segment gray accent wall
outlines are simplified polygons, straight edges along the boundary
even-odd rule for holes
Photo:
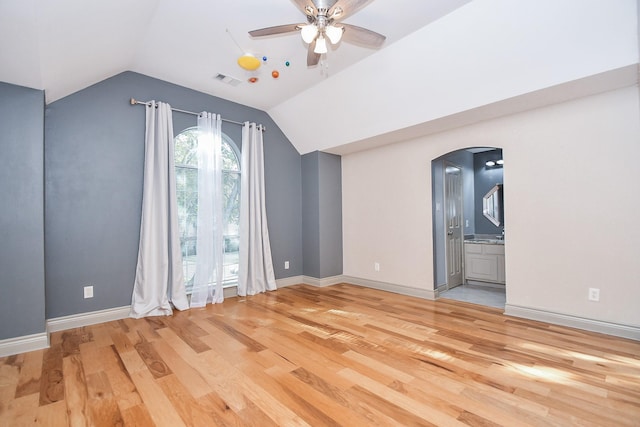
[[[483,215],[483,198],[486,193],[497,184],[503,184],[503,167],[488,167],[484,164],[490,160],[502,159],[502,149],[496,149],[494,150],[474,154],[474,169],[475,191],[474,199],[475,201],[475,234],[494,234],[498,235],[502,233],[503,226],[497,227]]]
[[[197,112],[204,110],[220,114],[223,118],[241,122],[250,121],[266,125],[267,130],[264,135],[266,195],[267,212],[275,274],[278,279],[303,274],[302,243],[301,156],[273,121],[265,112],[132,72],[124,72],[46,106],[45,135],[45,165],[46,317],[51,318],[130,305],[136,266],[141,211],[144,155],[145,107],[129,105],[130,98],[168,102],[172,107]],[[196,125],[196,116],[174,112],[174,134]],[[241,126],[224,122],[223,131],[241,147]],[[94,299],[83,299],[83,285],[94,285]],[[290,269],[284,270],[284,260],[290,261]],[[212,81],[212,88],[220,82]]]
[[[303,275],[318,278],[326,278],[342,274],[343,270],[342,233],[342,204],[341,157],[336,155],[316,151],[302,156],[302,201],[303,271]]]
[[[43,181],[43,164],[44,92],[0,82],[0,340],[45,332],[44,218]]]
[[[318,151],[303,155],[301,160],[302,180],[302,219],[303,261],[303,274],[312,277],[320,278],[320,246],[319,205],[320,201],[319,198]]]
[[[319,212],[321,259],[320,274],[319,279],[343,274],[342,212],[342,178],[341,157],[337,155],[319,152],[319,197],[320,201]]]

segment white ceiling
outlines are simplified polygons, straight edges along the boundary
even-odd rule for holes
[[[319,66],[308,68],[306,64],[306,46],[296,33],[253,40],[247,33],[251,30],[276,25],[306,22],[305,17],[292,0],[52,0],[0,0],[0,81],[44,90],[49,103],[123,71],[130,70],[263,110],[267,110],[356,63],[376,51],[344,42],[329,52]],[[471,0],[375,0],[344,21],[370,29],[388,36],[383,49],[405,36],[465,4]],[[243,70],[235,61],[245,52],[268,60],[254,73]],[[242,82],[234,88],[213,78],[219,73],[237,78]],[[259,82],[251,85],[246,80],[257,73]],[[270,77],[273,70],[281,72],[277,80]]]
[[[293,0],[0,0],[0,81],[44,90],[47,104],[117,74],[129,70],[266,111],[301,154],[321,150],[342,155],[607,90],[638,83],[639,61],[638,0],[561,0],[374,0],[344,21],[388,36],[381,49],[369,49],[342,42],[328,53],[318,66],[306,67],[306,46],[296,33],[252,40],[247,31],[272,26],[306,21]],[[257,70],[258,84],[246,82],[253,74],[237,66],[237,59],[246,52],[268,60]],[[230,86],[215,79],[218,72],[241,80],[238,86]],[[273,70],[280,71],[279,79],[270,77]]]

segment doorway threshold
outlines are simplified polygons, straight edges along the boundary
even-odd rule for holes
[[[503,309],[505,308],[506,300],[506,293],[504,287],[487,286],[472,284],[464,284],[441,293],[439,298],[444,298],[488,306]]]

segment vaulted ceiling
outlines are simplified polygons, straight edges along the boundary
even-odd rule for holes
[[[374,0],[344,21],[388,36],[381,49],[371,49],[342,42],[325,55],[318,66],[306,66],[306,46],[297,33],[253,39],[247,31],[275,25],[306,22],[294,0],[0,0],[0,81],[44,90],[49,103],[128,69],[269,112],[301,154],[320,149],[342,154],[577,96],[637,83],[638,45],[637,0],[606,2],[599,0],[422,0]],[[255,74],[237,66],[237,58],[246,52],[266,59]],[[235,87],[215,78],[220,73],[240,80]],[[253,75],[260,79],[254,85],[246,80]],[[279,78],[272,78],[272,70],[278,70]]]
[[[344,42],[327,53],[321,65],[308,68],[306,64],[307,49],[299,34],[278,35],[265,38],[250,38],[248,31],[270,26],[293,23],[306,23],[306,18],[292,0],[35,0],[1,0],[0,5],[0,80],[46,91],[47,102],[51,102],[122,71],[131,70],[267,111],[309,87],[327,79],[376,51]],[[373,1],[344,21],[387,35],[385,47],[470,1],[466,0],[379,0]],[[244,52],[268,59],[255,74],[237,66],[237,60]],[[218,73],[239,79],[239,86],[231,86],[214,79]],[[254,75],[260,77],[257,84],[248,83],[247,79]],[[272,70],[278,70],[281,76],[276,80],[271,77]]]

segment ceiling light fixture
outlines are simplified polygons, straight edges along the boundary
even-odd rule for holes
[[[328,10],[322,8],[318,10],[318,15],[315,20],[315,21],[300,27],[302,39],[305,43],[310,44],[315,42],[315,46],[313,52],[317,54],[323,54],[327,53],[327,38],[332,45],[334,45],[340,42],[342,35],[344,31],[344,27],[338,27],[333,25],[331,21],[327,16]],[[342,13],[341,8],[339,12],[337,9],[338,15]]]
[[[344,29],[343,27],[338,27],[331,25],[330,25],[325,28],[325,33],[326,35],[329,39],[332,44],[337,44],[341,39]]]
[[[324,54],[327,53],[327,46],[325,38],[321,35],[317,38],[316,43],[316,45],[314,51],[314,53],[320,54]]]
[[[316,25],[313,24],[309,24],[304,26],[301,28],[301,35],[304,42],[308,44],[313,42],[313,41],[316,37],[318,34],[318,29]]]
[[[327,38],[329,43],[335,46],[341,42],[343,33],[349,32],[351,37],[345,38],[345,42],[355,42],[359,45],[372,48],[381,48],[386,38],[385,36],[365,28],[344,23],[341,21],[363,7],[367,0],[334,0],[330,1],[320,0],[295,0],[294,2],[305,16],[307,22],[299,24],[280,25],[249,31],[250,37],[262,37],[299,31],[304,42],[307,46],[307,66],[313,66],[318,65],[322,55],[327,53]]]
[[[503,159],[500,159],[496,160],[490,160],[485,163],[486,166],[489,167],[499,166],[503,166],[504,162],[504,160]]]

